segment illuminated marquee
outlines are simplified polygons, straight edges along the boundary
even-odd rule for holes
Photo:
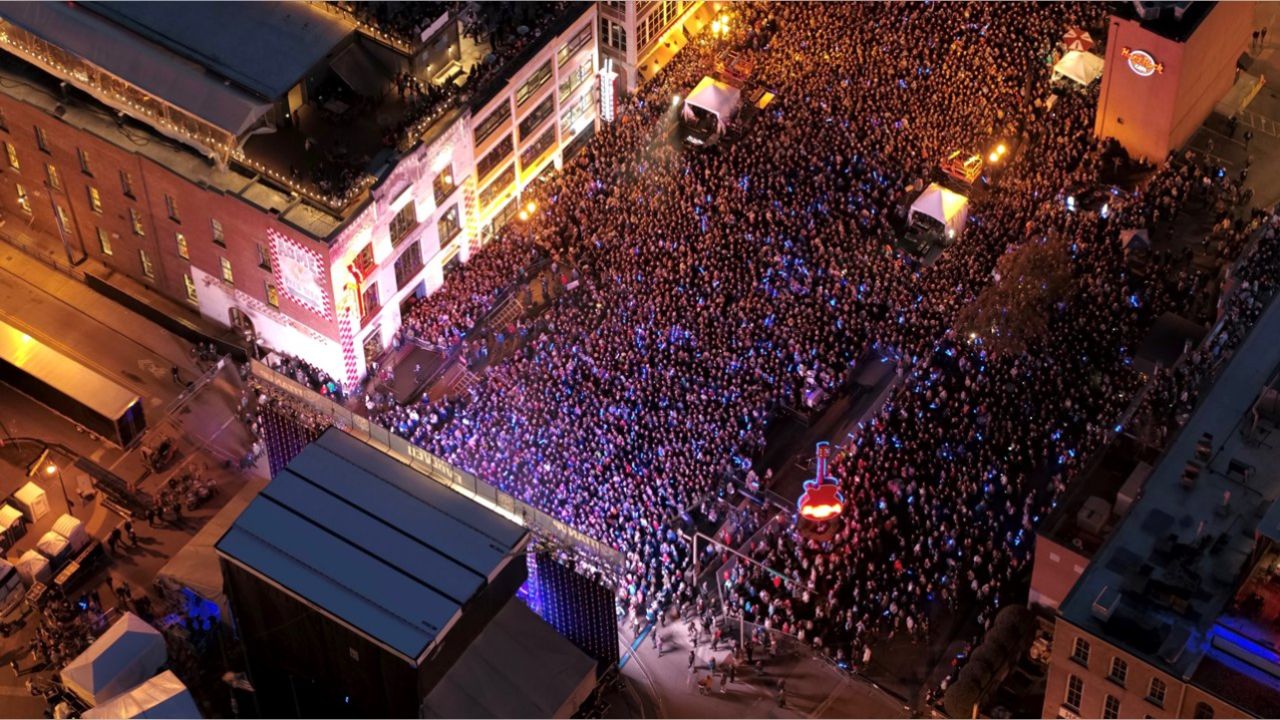
[[[1125,46],[1121,51],[1121,55],[1126,58],[1129,68],[1136,74],[1143,77],[1148,77],[1154,74],[1162,74],[1164,69],[1162,64],[1158,62],[1146,51],[1131,49]]]
[[[273,229],[267,229],[269,239],[275,278],[280,289],[293,300],[326,319],[331,318],[328,306],[328,295],[324,288],[325,273],[321,256],[286,237]]]

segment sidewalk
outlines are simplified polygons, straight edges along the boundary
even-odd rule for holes
[[[166,330],[173,333],[179,328],[186,330],[181,333],[189,342],[198,342],[198,336],[243,348],[243,342],[234,330],[211,321],[185,304],[170,299],[128,276],[117,272],[91,256],[75,268],[70,266],[65,255],[58,253],[57,240],[33,233],[13,221],[0,221],[0,255],[4,256],[4,267],[18,273],[30,283],[60,297],[90,299],[89,303],[76,303],[76,307],[82,310],[101,305],[104,296],[116,303],[122,297],[127,297],[136,307],[130,307],[129,317],[146,319],[140,311],[145,309],[150,329],[165,330],[157,320],[174,325]],[[113,290],[121,297],[110,297],[89,285],[95,278],[106,290]],[[119,312],[107,312],[107,316],[118,316]],[[65,289],[68,295],[60,294]]]
[[[752,657],[761,663],[759,671],[743,662],[737,665],[735,682],[721,685],[721,669],[734,660],[727,639],[716,649],[711,648],[708,634],[702,632],[692,668],[688,664],[694,641],[683,619],[668,621],[664,627],[651,626],[635,639],[627,629],[619,633],[625,648],[636,647],[623,668],[623,674],[663,717],[704,717],[708,718],[751,717],[780,718],[815,717],[873,718],[908,717],[906,707],[868,684],[839,672],[813,655],[809,648],[788,638],[781,638],[775,659],[757,646]],[[718,673],[710,693],[703,694],[695,683],[708,675],[713,657]],[[730,639],[737,637],[737,625],[730,622],[723,636]],[[780,704],[778,688],[785,680],[785,703]],[[657,632],[661,653],[654,649],[652,633]]]

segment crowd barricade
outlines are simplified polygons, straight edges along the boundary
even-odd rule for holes
[[[623,555],[615,549],[476,477],[351,410],[273,370],[260,361],[252,360],[250,366],[253,376],[259,381],[285,394],[331,420],[334,425],[455,491],[467,496],[526,528],[539,538],[575,552],[584,563],[601,571],[604,576],[611,579],[624,565]]]

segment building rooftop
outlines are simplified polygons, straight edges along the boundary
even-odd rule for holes
[[[1115,15],[1141,23],[1142,27],[1156,34],[1177,42],[1187,41],[1218,2],[1210,0],[1178,0],[1173,2],[1161,0],[1150,1],[1136,0],[1132,2],[1117,2]]]
[[[1151,473],[1139,498],[1096,555],[1059,608],[1062,618],[1179,678],[1202,674],[1208,690],[1224,654],[1249,658],[1251,681],[1262,681],[1280,700],[1280,666],[1274,640],[1231,620],[1238,614],[1239,596],[1266,558],[1258,553],[1260,522],[1280,494],[1280,448],[1256,441],[1240,431],[1262,390],[1274,382],[1280,367],[1280,345],[1273,340],[1280,331],[1280,302],[1272,304]],[[1184,483],[1184,473],[1207,432],[1209,459],[1193,484]],[[1228,693],[1223,698],[1239,706],[1245,701]]]
[[[253,571],[290,594],[413,662],[420,662],[428,650],[462,614],[462,608],[508,565],[527,543],[528,531],[338,429],[330,429],[300,454],[253,500],[215,547],[223,558]]]
[[[85,9],[116,25],[127,29],[149,42],[204,68],[265,100],[274,100],[283,96],[354,31],[352,25],[304,3],[275,0],[229,0],[224,2],[77,2],[72,7]]]

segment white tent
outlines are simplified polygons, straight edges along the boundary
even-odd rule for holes
[[[52,575],[48,560],[36,550],[32,549],[25,552],[20,558],[16,564],[18,571],[24,582],[29,585],[35,582],[48,583]]]
[[[6,614],[20,603],[25,596],[25,588],[20,575],[14,565],[0,558],[0,615]]]
[[[83,713],[83,718],[166,718],[181,719],[202,717],[187,687],[170,671],[166,671],[147,681]]]
[[[716,116],[718,121],[718,132],[722,132],[737,113],[741,103],[741,91],[737,88],[709,77],[704,77],[686,99],[682,111],[682,116],[686,121],[693,122],[696,118],[694,107]]]
[[[936,183],[931,183],[911,205],[908,215],[908,223],[914,223],[916,214],[923,214],[936,220],[945,227],[950,238],[958,238],[962,233],[967,222],[968,212],[968,198]]]
[[[66,558],[71,549],[69,541],[57,532],[48,531],[37,542],[36,549],[55,565]]]
[[[23,513],[11,505],[6,503],[0,506],[0,540],[0,550],[7,550],[24,534],[25,523]]]
[[[33,482],[27,482],[24,486],[16,491],[12,497],[13,504],[22,511],[28,522],[36,522],[46,515],[50,510],[46,492]]]
[[[1090,52],[1071,50],[1064,55],[1053,68],[1053,80],[1066,77],[1081,85],[1089,85],[1102,75],[1104,64],[1104,59]]]
[[[80,655],[69,663],[60,673],[64,685],[85,701],[95,705],[151,678],[168,659],[164,637],[160,632],[133,613],[126,613]]]
[[[63,514],[54,523],[52,531],[67,539],[72,553],[78,553],[89,542],[89,537],[81,521],[68,514]]]

